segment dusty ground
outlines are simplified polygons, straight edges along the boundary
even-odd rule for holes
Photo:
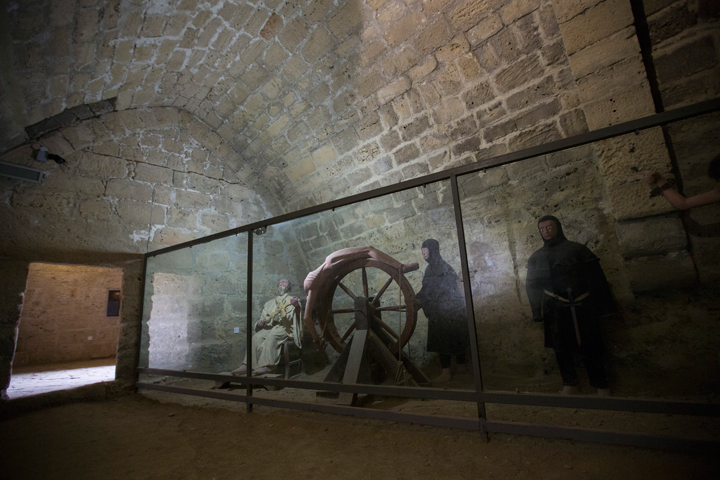
[[[714,459],[704,455],[511,436],[496,435],[486,444],[477,433],[258,407],[252,414],[244,413],[244,405],[225,402],[221,405],[212,400],[175,395],[158,394],[154,399],[137,394],[112,401],[74,404],[30,413],[0,423],[0,479],[145,479],[326,478],[453,478],[654,479],[691,479],[720,478],[720,464]],[[193,406],[166,402],[181,398],[192,400]]]

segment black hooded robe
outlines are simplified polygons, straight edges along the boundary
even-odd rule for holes
[[[450,265],[440,256],[438,240],[428,239],[422,244],[422,248],[429,248],[428,264],[423,277],[421,290],[416,295],[428,320],[428,328],[427,351],[448,355],[463,355],[469,346],[469,338],[464,296],[457,290],[457,275]]]
[[[586,246],[565,239],[559,219],[548,216],[540,219],[538,223],[553,219],[557,226],[557,235],[549,240],[544,240],[545,245],[531,255],[529,260],[526,287],[533,314],[533,320],[544,322],[545,347],[554,349],[565,385],[574,386],[578,383],[572,358],[573,352],[577,351],[584,359],[591,385],[597,388],[608,388],[602,358],[604,351],[599,317],[614,313],[614,303],[610,289],[597,257]],[[587,297],[579,301],[575,308],[581,342],[578,346],[572,312],[567,303],[551,295],[569,299],[568,287],[574,299],[588,292]]]

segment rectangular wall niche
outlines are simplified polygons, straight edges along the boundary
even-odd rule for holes
[[[110,292],[118,292],[118,308],[123,275],[123,271],[119,269],[85,266],[32,263],[29,268],[28,279],[20,321],[16,351],[13,364],[17,367],[36,365],[46,365],[63,362],[88,360],[115,357],[120,326],[120,316],[108,317]]]
[[[106,313],[106,317],[115,317],[119,316],[120,308],[120,303],[121,299],[120,290],[108,290],[108,297]]]

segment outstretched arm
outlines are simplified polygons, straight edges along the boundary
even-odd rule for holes
[[[713,190],[687,198],[682,195],[672,188],[665,188],[662,193],[669,202],[676,208],[680,210],[685,210],[713,203],[720,202],[720,187]],[[645,179],[648,184],[657,186],[661,188],[667,184],[667,180],[656,172],[651,172],[646,175]]]

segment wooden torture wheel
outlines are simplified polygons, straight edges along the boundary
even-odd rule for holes
[[[371,304],[376,312],[387,312],[382,319],[377,315],[373,319],[392,340],[388,348],[394,356],[407,344],[416,327],[417,315],[414,290],[404,274],[419,269],[418,264],[406,265],[402,271],[380,261],[370,258],[352,260],[338,266],[332,281],[319,292],[318,301],[318,316],[319,336],[329,343],[337,352],[342,352],[346,346],[346,342],[355,329],[353,301],[358,297],[371,298]],[[383,282],[379,290],[372,292],[369,277],[378,285]],[[393,284],[401,290],[401,298],[397,298],[397,288],[393,288],[394,294],[386,293]],[[404,326],[398,325],[398,316],[405,314]],[[350,275],[360,276],[359,281],[350,282]]]

